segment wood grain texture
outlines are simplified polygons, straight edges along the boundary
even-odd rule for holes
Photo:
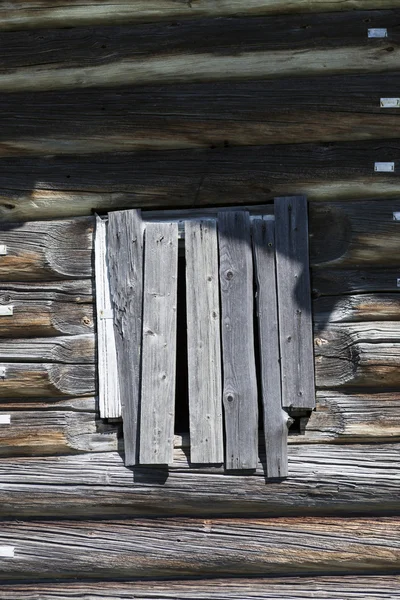
[[[398,268],[393,267],[389,268],[383,266],[378,268],[348,269],[340,269],[321,267],[312,268],[312,276],[313,296],[317,298],[324,295],[328,295],[339,296],[343,294],[359,294],[372,293],[375,295],[385,292],[397,293],[399,289],[397,285],[398,273]],[[384,315],[387,309],[383,309],[380,314]]]
[[[28,362],[36,363],[41,362],[78,364],[90,363],[94,364],[96,362],[95,347],[95,339],[93,334],[87,334],[85,335],[30,338],[0,338],[0,361],[7,362],[7,361]]]
[[[78,335],[94,332],[94,308],[92,303],[91,280],[80,280],[58,284],[44,283],[38,286],[33,283],[0,283],[0,301],[1,305],[13,307],[13,315],[0,317],[0,337],[43,337],[61,335]]]
[[[318,324],[341,322],[378,321],[393,321],[400,320],[400,294],[392,293],[377,293],[373,294],[358,294],[346,296],[329,296],[316,299],[313,303],[313,318]]]
[[[282,395],[279,338],[277,292],[275,257],[275,222],[266,218],[252,220],[252,236],[257,293],[257,315],[260,361],[264,432],[266,452],[266,467],[267,477],[287,477],[287,459],[288,415],[282,408]]]
[[[175,404],[177,324],[178,246],[178,227],[176,223],[147,223],[145,233],[145,244],[143,306],[142,366],[140,428],[140,464],[170,464],[173,460],[173,447]]]
[[[338,323],[323,326],[315,331],[314,345],[315,351],[316,385],[322,388],[332,388],[345,386],[367,388],[377,388],[383,391],[392,388],[397,388],[400,382],[399,374],[400,346],[399,342],[400,326],[399,321],[388,321],[386,322],[374,322],[342,324]]]
[[[5,376],[0,378],[0,398],[8,398],[25,397],[27,398],[77,396],[93,395],[96,391],[95,376],[95,367],[91,364],[21,363],[8,362],[3,362],[0,366],[5,368]]]
[[[145,570],[147,577],[207,576],[218,572],[220,577],[227,576],[325,574],[394,574],[398,571],[400,522],[398,518],[359,518],[341,519],[317,517],[254,519],[142,519],[118,521],[69,521],[3,522],[0,534],[0,540],[16,547],[14,560],[2,560],[0,564],[0,580],[70,579],[74,577],[93,577],[101,579],[124,577],[140,577]]]
[[[1,415],[5,414],[10,416],[10,425],[0,425],[0,457],[5,458],[15,456],[50,456],[72,454],[83,452],[110,452],[118,449],[117,436],[118,426],[110,424],[104,424],[98,417],[96,413],[90,412],[63,410],[17,410],[5,412],[1,405]]]
[[[214,516],[222,513],[239,516],[319,515],[323,514],[344,516],[398,513],[398,502],[400,483],[398,475],[399,444],[380,444],[343,446],[331,444],[321,445],[293,445],[289,447],[289,478],[280,483],[270,482],[266,485],[264,472],[260,463],[255,475],[243,477],[225,474],[221,468],[189,468],[185,454],[181,450],[176,452],[174,466],[167,471],[161,467],[126,469],[119,453],[99,453],[54,457],[21,457],[0,460],[0,514],[2,518],[40,517],[45,509],[47,517],[98,517],[190,515]],[[197,485],[200,476],[202,485]]]
[[[2,595],[4,600],[37,600],[38,596],[43,600],[69,600],[73,598],[89,598],[93,600],[130,600],[134,598],[139,600],[160,599],[203,600],[207,598],[211,600],[240,600],[244,598],[253,600],[280,599],[302,600],[314,597],[324,600],[339,600],[343,595],[343,589],[354,600],[397,600],[400,583],[400,575],[365,576],[341,576],[252,578],[248,579],[238,578],[185,581],[128,582],[124,581],[100,582],[25,583],[2,584]]]
[[[95,253],[94,269],[96,292],[97,342],[97,356],[99,403],[99,413],[102,418],[119,418],[122,414],[117,360],[116,343],[114,332],[114,323],[110,287],[108,262],[107,257],[107,222],[96,214]]]
[[[120,397],[123,421],[125,460],[126,466],[136,464],[138,448],[137,449],[140,372],[142,312],[143,260],[143,228],[139,210],[109,212],[108,233],[108,263],[110,283],[110,289],[114,320],[114,332],[117,356]]]
[[[0,84],[3,92],[38,91],[128,85],[264,78],[352,73],[379,73],[398,70],[398,48],[399,35],[396,26],[389,27],[398,20],[399,10],[387,10],[287,16],[205,19],[181,21],[168,25],[161,23],[119,27],[64,28],[55,32],[42,30],[39,35],[31,31],[6,32],[2,34],[5,66],[0,67]],[[389,38],[371,41],[367,36],[366,18],[370,26],[390,28]]]
[[[185,221],[186,292],[189,408],[190,424],[190,458],[193,463],[222,463],[224,458],[222,403],[222,373],[220,327],[219,278],[217,224],[215,220],[203,220]]]
[[[223,355],[223,397],[225,432],[225,463],[227,469],[255,469],[257,462],[258,430],[258,396],[255,363],[254,334],[253,322],[254,316],[253,271],[249,215],[247,211],[228,211],[218,213],[218,230],[220,269],[219,275],[221,303],[221,331]]]
[[[380,140],[398,137],[398,117],[396,109],[382,109],[378,100],[382,97],[391,97],[400,84],[400,73],[303,77],[233,82],[221,81],[163,86],[127,86],[100,90],[94,89],[20,93],[0,93],[0,157],[29,155],[72,154],[130,151],[153,149],[201,148],[249,145],[336,142],[356,140]],[[58,121],[52,118],[53,106],[57,106]]]
[[[277,196],[305,194],[310,201],[375,199],[386,200],[400,198],[400,183],[396,173],[374,173],[373,166],[377,156],[383,161],[400,160],[400,145],[398,139],[383,144],[379,141],[351,142],[323,144],[298,144],[221,148],[202,150],[171,150],[164,152],[110,153],[77,156],[5,158],[0,161],[0,221],[17,221],[91,214],[93,210],[112,210],[135,207],[173,208],[250,204],[265,204]]]
[[[81,279],[92,275],[91,255],[92,249],[93,218],[78,219],[73,219],[48,222],[17,223],[10,225],[3,224],[0,231],[0,243],[7,246],[7,255],[0,257],[0,281],[24,281],[68,279]]]
[[[341,11],[381,9],[392,9],[400,7],[398,0],[329,0],[322,3],[317,0],[238,0],[214,3],[210,0],[201,0],[193,4],[171,2],[167,0],[154,0],[150,1],[136,0],[119,0],[111,5],[104,1],[86,0],[85,4],[78,0],[72,0],[67,5],[57,0],[19,0],[10,7],[0,8],[0,30],[9,30],[73,27],[98,24],[107,25],[192,18],[210,17],[266,15],[280,13],[284,14]]]
[[[311,409],[315,407],[315,397],[312,318],[308,241],[308,211],[307,198],[300,196],[275,199],[276,267],[279,328],[280,357],[282,393],[282,407],[307,408]]]

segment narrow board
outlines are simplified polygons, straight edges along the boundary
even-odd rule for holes
[[[288,432],[287,421],[288,415],[282,408],[280,358],[275,256],[275,221],[265,217],[252,220],[252,235],[257,291],[257,317],[259,337],[262,400],[263,404],[263,416],[266,456],[266,465],[267,477],[274,478],[286,477],[288,473],[287,456],[287,442]]]
[[[96,297],[97,331],[98,369],[98,380],[99,410],[101,418],[117,418],[121,416],[121,409],[116,347],[114,333],[113,314],[111,300],[107,258],[107,225],[105,220],[96,215],[95,250],[95,275]]]
[[[275,198],[276,265],[277,272],[281,362],[282,390],[282,405],[286,408],[298,408],[311,409],[315,407],[314,363],[313,347],[311,297],[309,267],[307,199],[303,196]]]
[[[141,324],[142,320],[143,238],[142,224],[140,211],[133,210],[109,212],[108,239],[108,258],[111,296],[114,314],[114,329],[118,366],[118,372],[123,423],[125,454],[125,464],[129,466],[137,463],[138,414],[139,397]]]
[[[257,387],[255,364],[253,315],[253,270],[249,215],[247,211],[230,211],[218,213],[220,268],[220,280],[222,319],[223,372],[224,373],[223,398],[226,438],[226,469],[256,469],[258,457],[258,420]]]
[[[143,338],[140,436],[140,464],[169,464],[173,462],[176,362],[177,302],[178,238],[178,223],[150,223],[146,225],[145,236],[144,284],[143,303]]]
[[[222,463],[224,459],[222,413],[222,378],[220,325],[217,225],[216,219],[185,221],[186,287],[188,369],[189,391],[190,440],[190,457],[192,463]]]

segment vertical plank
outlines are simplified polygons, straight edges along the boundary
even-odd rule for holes
[[[143,273],[143,231],[140,211],[132,210],[109,212],[108,237],[108,253],[111,295],[114,314],[114,331],[118,363],[118,372],[123,422],[125,457],[126,466],[137,464],[139,387],[140,377],[140,345],[141,337]]]
[[[307,199],[301,195],[294,197],[284,197],[275,199],[276,263],[277,271],[281,361],[282,387],[282,403],[285,408],[302,408],[311,409],[315,407],[314,363],[313,346],[311,300],[309,265]]]
[[[249,215],[247,211],[226,211],[218,214],[222,324],[223,370],[223,401],[225,417],[226,445],[226,469],[256,469],[258,455],[258,417],[256,372],[255,365],[253,314],[253,270]]]
[[[281,396],[281,380],[277,296],[275,257],[275,227],[274,220],[269,217],[263,217],[252,220],[252,235],[257,291],[257,317],[259,336],[262,399],[263,403],[263,418],[266,454],[266,471],[267,477],[274,478],[286,477],[288,473],[287,446],[288,429],[287,424],[288,414],[282,409]]]
[[[188,378],[189,388],[190,446],[190,457],[192,463],[222,463],[224,459],[222,413],[222,375],[220,335],[219,283],[218,266],[218,246],[216,220],[199,219],[185,221],[186,289],[187,315]]]
[[[121,416],[121,410],[116,348],[114,333],[107,256],[107,225],[105,220],[96,215],[95,250],[95,281],[96,297],[97,331],[98,377],[99,410],[101,418],[117,418]]]
[[[140,464],[170,464],[173,460],[174,418],[175,392],[177,280],[178,256],[178,223],[147,223],[145,233],[144,288],[143,303],[143,338],[140,440]]]

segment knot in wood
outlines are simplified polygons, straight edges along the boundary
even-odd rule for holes
[[[225,276],[227,280],[232,280],[232,279],[234,275],[232,270],[228,270],[227,272],[226,270]]]

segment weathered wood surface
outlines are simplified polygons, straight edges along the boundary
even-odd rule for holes
[[[324,266],[320,268],[316,267],[312,269],[312,292],[314,297],[317,298],[322,295],[342,295],[340,294],[395,292],[399,290],[397,283],[398,275],[398,267],[387,268],[383,266],[378,268],[344,269],[328,268]],[[381,314],[385,314],[383,310]]]
[[[0,454],[5,457],[56,454],[72,454],[76,452],[105,452],[118,449],[123,455],[123,440],[116,441],[120,426],[104,424],[98,417],[98,406],[95,398],[37,399],[16,397],[9,399],[1,399],[0,415],[10,416],[10,424],[0,425]],[[300,423],[300,431],[291,430],[288,439],[289,444],[364,443],[400,442],[400,400],[396,392],[380,393],[359,393],[347,394],[329,390],[317,392],[317,409],[307,418],[301,418]],[[174,440],[175,450],[175,460],[181,461],[180,448],[186,453],[191,452],[189,434],[181,436],[176,435]],[[264,446],[261,433],[259,452],[265,461]],[[268,461],[264,466],[269,477]]]
[[[55,31],[42,30],[39,34],[29,31],[7,32],[2,34],[4,66],[0,66],[0,85],[3,92],[32,91],[116,86],[120,85],[189,82],[231,79],[272,78],[276,77],[350,73],[379,73],[399,70],[397,46],[399,34],[394,24],[399,15],[399,10],[387,10],[287,16],[205,19],[175,22],[167,27],[164,23],[117,27],[66,28]],[[390,36],[382,40],[368,39],[366,21],[372,27],[388,27]]]
[[[74,219],[45,222],[29,222],[10,224],[3,224],[0,230],[0,243],[7,246],[7,255],[0,257],[0,281],[25,281],[63,279],[80,279],[92,276],[92,246],[93,226],[94,222],[92,218]],[[56,286],[42,286],[35,288],[44,290],[48,288],[58,291]],[[3,203],[1,209],[6,212],[13,209],[8,205]],[[35,203],[33,189],[30,202]],[[70,286],[71,294],[74,288]],[[72,284],[66,283],[67,288]]]
[[[190,426],[190,458],[193,463],[222,463],[224,459],[224,449],[222,403],[222,374],[221,351],[218,255],[217,220],[201,219],[192,222],[185,221],[186,293],[189,410]]]
[[[77,299],[85,300],[83,296],[70,295],[69,302],[59,301],[58,298],[62,297],[68,300],[68,293],[43,290],[43,292],[30,291],[31,287],[29,284],[18,284],[19,288],[24,291],[0,284],[0,301],[1,305],[13,307],[13,315],[0,317],[0,337],[50,336],[61,335],[78,335],[94,332],[94,308],[92,303],[76,302]],[[74,289],[75,293],[85,292],[90,294],[90,279],[79,289]],[[44,284],[47,289],[51,288],[49,284]],[[91,295],[85,297],[90,300]]]
[[[255,469],[257,462],[258,430],[258,396],[255,364],[254,331],[254,322],[253,263],[250,232],[250,220],[248,211],[230,211],[218,213],[219,269],[221,308],[221,325],[223,377],[223,396],[225,435],[225,463],[227,469]]]
[[[3,362],[0,366],[5,368],[5,376],[0,378],[0,398],[33,397],[53,397],[94,395],[95,391],[95,366],[91,364],[21,363]]]
[[[396,73],[327,76],[232,82],[218,81],[199,84],[179,84],[168,86],[134,86],[100,90],[94,89],[0,94],[0,156],[46,155],[77,154],[154,149],[165,149],[230,146],[385,139],[398,137],[398,109],[381,109],[379,99],[383,97],[391,97],[400,85],[400,73]],[[57,106],[57,120],[52,119],[53,107]]]
[[[374,173],[374,161],[395,161],[400,159],[400,143],[397,139],[385,144],[375,141],[317,144],[297,144],[223,148],[200,150],[174,150],[155,152],[119,153],[37,158],[23,157],[3,158],[0,163],[0,222],[87,215],[94,210],[109,210],[138,207],[197,207],[215,205],[229,205],[270,202],[276,196],[305,194],[311,201],[400,198],[400,182],[396,173]]]
[[[393,321],[400,320],[400,294],[392,293],[377,293],[375,294],[358,294],[346,296],[333,296],[318,298],[313,303],[313,317],[316,323],[321,324],[340,322],[365,321],[378,321],[382,320]]]
[[[169,0],[152,0],[151,2],[142,0],[119,0],[111,5],[97,0],[87,0],[83,3],[79,0],[70,0],[67,5],[57,0],[19,0],[10,6],[0,7],[0,30],[7,30],[53,28],[101,24],[105,25],[122,24],[133,22],[143,22],[206,17],[245,16],[264,15],[280,13],[284,14],[358,10],[385,9],[400,8],[399,0],[347,0],[329,0],[322,3],[318,0],[237,0],[216,3],[209,0],[200,0],[194,4],[170,2]]]
[[[151,598],[155,600],[177,599],[184,600],[241,600],[245,599],[258,600],[277,599],[306,600],[317,598],[321,600],[342,600],[344,592],[353,600],[394,600],[399,598],[400,576],[396,575],[348,576],[337,576],[252,578],[248,579],[239,578],[144,582],[139,581],[131,582],[121,581],[42,583],[2,584],[0,596],[4,600],[38,600],[69,600],[77,598],[96,600],[147,600]]]
[[[331,388],[345,386],[367,388],[367,387],[384,389],[397,388],[400,384],[400,325],[398,321],[372,322],[348,324],[333,323],[316,330],[314,340],[316,376],[316,386],[323,388]]]
[[[308,238],[308,206],[307,199],[301,196],[278,198],[275,201],[276,270],[279,325],[279,337],[282,393],[282,406],[286,408],[315,408],[315,397],[311,301]]]
[[[287,477],[287,456],[288,416],[286,412],[282,410],[282,397],[278,317],[277,290],[275,258],[275,221],[260,219],[253,219],[252,224],[252,237],[255,273],[259,351],[260,376],[262,397],[264,434],[266,453],[266,471],[268,477]]]
[[[99,419],[97,414],[92,412],[77,412],[65,410],[17,410],[6,412],[1,405],[1,415],[10,415],[10,424],[0,425],[0,457],[18,456],[72,454],[80,452],[107,452],[117,450],[117,426],[105,423]]]
[[[87,577],[102,579],[124,577],[158,577],[206,576],[218,573],[219,577],[227,576],[323,574],[397,574],[400,555],[400,520],[396,518],[361,518],[341,519],[317,517],[267,519],[142,519],[118,521],[69,521],[3,522],[0,532],[0,540],[15,547],[15,558],[0,561],[0,580],[65,579]]]
[[[93,334],[87,334],[85,335],[30,338],[0,338],[0,361],[5,362],[9,361],[28,362],[36,363],[40,362],[61,363],[71,363],[75,364],[92,363],[96,363],[95,348],[95,338]]]
[[[96,225],[94,249],[94,270],[96,294],[97,353],[98,384],[99,412],[101,418],[118,418],[122,415],[117,361],[116,342],[114,334],[114,323],[110,287],[107,253],[107,222],[96,214]]]
[[[189,469],[186,457],[182,451],[176,453],[174,466],[167,469],[160,467],[126,469],[119,453],[99,453],[54,457],[9,458],[0,460],[0,516],[4,518],[40,517],[45,509],[48,517],[136,516],[198,515],[207,516],[222,514],[242,516],[256,515],[260,516],[333,514],[337,515],[368,514],[383,515],[398,512],[400,485],[398,466],[400,446],[392,443],[385,445],[380,444],[344,446],[328,445],[302,445],[289,447],[289,478],[278,483],[266,483],[264,472],[260,464],[255,475],[243,477],[222,474],[222,468]]]
[[[117,355],[120,398],[123,421],[125,456],[126,465],[135,464],[137,459],[137,443],[139,420],[138,414],[139,408],[139,394],[142,316],[143,245],[143,230],[140,211],[131,210],[110,213],[107,233],[108,255],[107,253],[114,326],[114,336]]]
[[[140,415],[140,464],[170,464],[173,460],[174,422],[175,412],[177,330],[178,243],[178,227],[176,223],[147,223],[145,233],[144,280],[143,289],[143,319]]]

